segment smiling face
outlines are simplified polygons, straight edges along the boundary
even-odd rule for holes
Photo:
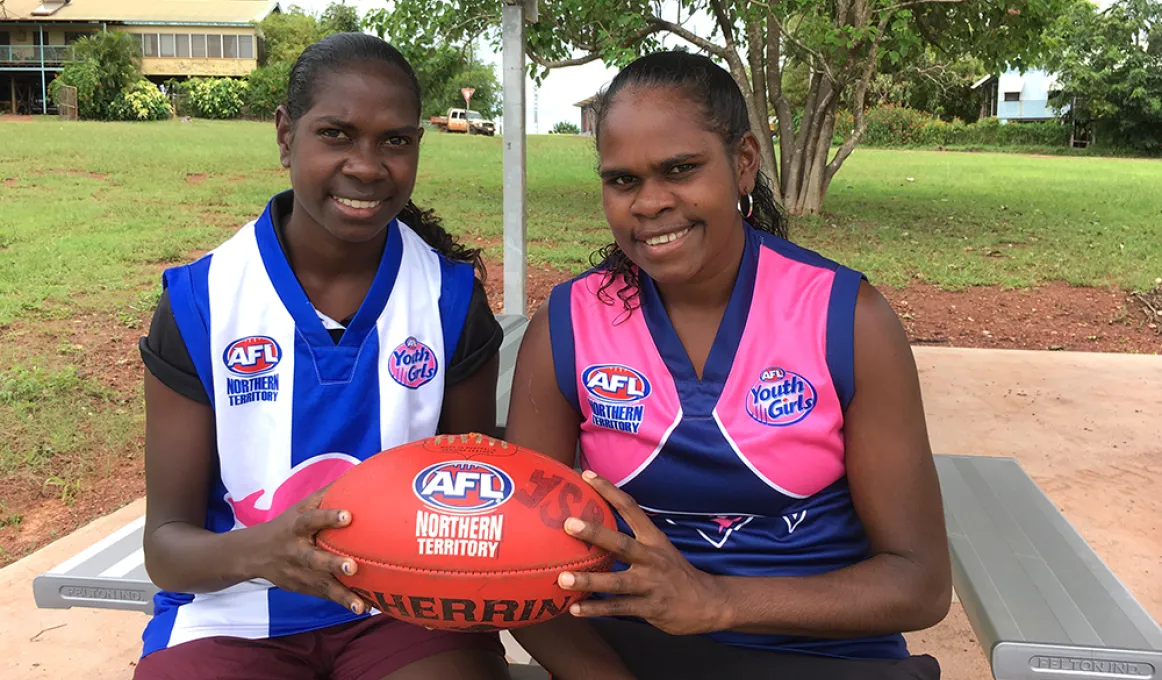
[[[666,88],[628,87],[618,92],[601,122],[598,147],[604,211],[618,247],[649,276],[660,284],[694,284],[738,263],[745,239],[737,199],[753,189],[758,165],[757,142],[748,134],[737,149],[728,149],[719,133],[709,130],[700,118],[702,109],[679,91]]]
[[[379,235],[408,203],[415,183],[422,130],[419,125],[417,98],[406,75],[396,66],[374,62],[359,62],[322,73],[311,90],[312,105],[294,122],[282,108],[276,118],[282,165],[288,169],[295,196],[293,220],[309,220],[340,241],[355,243],[370,241]]]

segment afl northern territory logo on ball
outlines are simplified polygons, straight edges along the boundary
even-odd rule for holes
[[[446,512],[461,514],[474,514],[490,511],[500,506],[512,497],[515,485],[511,477],[500,468],[486,463],[471,461],[447,461],[428,466],[414,478],[413,489],[418,498],[429,507]]]
[[[759,380],[750,387],[746,400],[746,409],[751,418],[764,425],[773,426],[788,426],[799,422],[808,416],[818,402],[816,390],[808,380],[799,374],[779,367],[770,367],[761,372]]]
[[[414,337],[408,337],[405,341],[393,350],[389,362],[389,372],[393,379],[402,386],[411,389],[416,389],[431,381],[436,376],[438,369],[438,361],[432,349]]]

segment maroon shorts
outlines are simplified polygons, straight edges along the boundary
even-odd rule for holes
[[[318,630],[274,638],[254,640],[226,637],[214,637],[195,640],[155,652],[140,660],[134,676],[135,680],[189,680],[211,678],[218,680],[314,680],[321,677],[337,680],[378,680],[412,663],[439,653],[455,650],[479,650],[504,657],[504,649],[497,634],[432,631],[381,614],[363,619]]]

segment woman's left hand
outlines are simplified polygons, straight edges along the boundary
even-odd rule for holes
[[[575,603],[569,610],[574,616],[585,617],[622,616],[637,617],[670,634],[681,635],[705,633],[729,628],[729,611],[726,597],[715,577],[693,567],[629,495],[591,471],[586,471],[582,477],[608,501],[633,531],[632,536],[572,517],[565,522],[565,531],[571,535],[612,553],[630,568],[617,572],[563,572],[557,582],[566,590],[612,594],[621,596]]]

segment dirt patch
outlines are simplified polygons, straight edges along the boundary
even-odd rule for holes
[[[8,187],[13,187],[15,186],[20,182],[14,178],[3,178],[3,184]]]
[[[11,122],[30,123],[35,121],[34,117],[30,115],[19,115],[5,114],[0,116],[0,122]]]
[[[124,445],[111,448],[99,446],[76,456],[68,456],[36,475],[18,473],[0,480],[0,567],[143,495],[145,490],[142,459],[144,440],[143,432]],[[49,356],[65,352],[81,377],[95,380],[111,394],[112,403],[100,408],[123,408],[140,395],[141,367],[136,340],[147,331],[150,309],[122,313],[92,313],[31,326],[18,321],[4,332],[4,342],[20,342],[36,355]],[[132,415],[125,417],[124,427],[140,428]],[[132,414],[140,409],[130,408]]]
[[[38,176],[53,175],[59,175],[77,177],[84,177],[96,180],[105,180],[109,178],[109,174],[89,171],[75,170],[53,170],[49,171],[34,170],[29,172],[29,174]]]
[[[205,181],[209,176],[205,173],[187,173],[185,180],[188,185],[192,185],[194,186],[199,185]]]
[[[1076,287],[1057,282],[1036,288],[1009,290],[993,287],[976,287],[959,291],[944,291],[928,284],[914,283],[902,289],[883,288],[882,292],[900,316],[913,343],[957,347],[974,347],[1002,349],[1054,350],[1105,352],[1152,353],[1162,351],[1162,341],[1156,332],[1128,314],[1126,294],[1120,290]]]
[[[540,307],[548,297],[554,285],[573,277],[570,273],[545,265],[530,264],[527,269],[527,315],[531,317]],[[491,309],[496,313],[500,313],[504,308],[503,299],[504,279],[503,262],[484,258],[488,274],[485,285]]]
[[[0,518],[0,567],[5,565],[67,534],[94,519],[103,516],[144,495],[145,491],[144,471],[139,450],[131,449],[127,451],[101,453],[107,464],[99,468],[99,473],[75,482],[68,489],[52,485],[37,485],[30,482],[15,484],[8,480],[0,481],[7,515]]]

